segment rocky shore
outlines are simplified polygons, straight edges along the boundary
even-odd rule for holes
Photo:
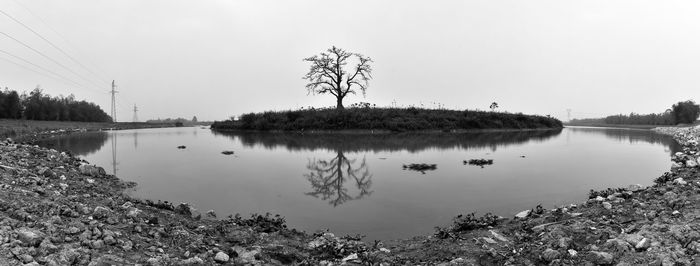
[[[306,233],[287,228],[282,217],[267,215],[217,217],[214,212],[200,212],[183,203],[173,203],[131,198],[124,192],[135,185],[106,174],[102,168],[92,165],[68,153],[10,141],[0,142],[0,265],[281,265],[623,265],[700,265],[700,182],[698,165],[700,128],[665,128],[658,131],[675,137],[684,146],[683,151],[674,155],[671,170],[655,180],[655,185],[647,187],[638,185],[591,192],[588,200],[582,203],[549,210],[536,206],[507,219],[487,214],[483,216],[467,215],[456,217],[452,225],[435,229],[437,234],[396,241],[367,243],[362,241],[360,236],[336,236],[329,232]]]

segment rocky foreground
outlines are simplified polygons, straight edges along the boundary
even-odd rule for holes
[[[669,128],[658,130],[673,135],[685,148],[674,156],[671,171],[655,180],[655,185],[648,187],[633,185],[628,187],[591,192],[589,200],[581,204],[546,210],[538,206],[518,214],[512,219],[505,219],[488,214],[484,216],[467,215],[456,217],[452,225],[436,229],[436,235],[382,243],[364,243],[359,236],[338,237],[329,232],[307,233],[286,228],[283,217],[267,215],[217,217],[213,212],[199,213],[188,205],[131,198],[123,192],[136,185],[106,174],[102,168],[91,165],[68,153],[8,141],[0,142],[0,265],[212,265],[216,264],[243,265],[540,265],[634,265],[641,264],[664,265],[700,265],[700,180],[698,172],[698,139],[700,128]]]

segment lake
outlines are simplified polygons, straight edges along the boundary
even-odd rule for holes
[[[136,197],[175,202],[188,202],[203,213],[212,208],[221,217],[237,213],[244,215],[268,212],[286,217],[289,227],[311,232],[328,229],[337,234],[366,235],[365,240],[405,238],[434,233],[434,226],[446,226],[457,214],[475,212],[479,215],[489,212],[507,217],[540,204],[546,208],[585,201],[590,190],[634,184],[651,185],[654,179],[670,169],[670,155],[681,148],[671,138],[645,130],[573,127],[560,130],[450,134],[446,133],[358,134],[234,133],[221,133],[197,127],[78,133],[42,141],[39,145],[70,151],[92,163],[104,167],[107,172],[139,184],[131,194]],[[402,167],[412,163],[436,164],[435,170],[413,171]],[[481,158],[494,160],[492,165],[476,166],[464,162]],[[232,155],[221,154],[226,150],[234,151]]]

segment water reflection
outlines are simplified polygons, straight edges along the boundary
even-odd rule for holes
[[[328,150],[349,152],[384,151],[397,151],[406,150],[410,152],[418,152],[429,149],[449,149],[453,148],[474,149],[488,148],[494,151],[499,147],[505,147],[511,145],[522,144],[532,141],[541,142],[559,135],[563,129],[550,130],[523,131],[511,132],[481,132],[452,134],[454,133],[408,133],[386,134],[343,134],[321,133],[308,134],[294,133],[231,132],[212,132],[216,135],[239,139],[244,146],[250,148],[261,146],[267,149],[282,147],[292,151],[324,149]]]
[[[311,185],[312,191],[304,194],[326,201],[331,205],[336,207],[351,200],[362,199],[372,194],[372,176],[364,156],[360,162],[355,158],[347,158],[346,154],[353,153],[389,151],[390,152],[405,150],[414,153],[429,149],[448,149],[459,148],[467,150],[488,148],[492,151],[496,151],[498,147],[527,143],[531,141],[543,141],[554,137],[562,133],[561,129],[557,130],[510,132],[485,132],[456,134],[434,133],[371,134],[310,134],[243,132],[214,132],[215,135],[224,136],[239,140],[244,147],[253,148],[261,146],[267,149],[284,148],[291,151],[309,150],[313,151],[318,149],[334,151],[337,155],[331,159],[309,159],[306,167],[310,172],[303,175]]]
[[[74,155],[83,156],[92,154],[98,151],[102,148],[109,138],[109,135],[105,132],[92,132],[72,133],[71,135],[52,138],[40,141],[39,145],[60,150],[70,150]],[[70,149],[66,149],[66,147],[70,147]]]
[[[656,133],[650,130],[640,129],[612,128],[575,127],[567,127],[567,141],[569,133],[574,134],[586,133],[587,134],[599,134],[619,142],[626,142],[631,144],[642,143],[661,144],[665,147],[665,151],[672,155],[683,148],[674,140],[669,136]]]
[[[356,159],[348,159],[342,151],[337,151],[337,156],[330,160],[317,159],[309,159],[307,169],[312,171],[304,175],[310,183],[313,191],[305,194],[328,202],[335,207],[344,203],[350,200],[360,199],[371,194],[372,176],[369,171],[365,158],[356,166]],[[357,193],[350,193],[346,187],[346,181],[353,181],[352,184],[358,189]]]
[[[116,176],[117,176],[117,164],[118,166],[117,159],[117,140],[116,133],[113,131],[112,130],[110,138],[112,146],[111,148],[112,154],[112,165],[113,175]]]

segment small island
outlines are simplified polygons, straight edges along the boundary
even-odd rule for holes
[[[303,59],[311,65],[309,71],[302,79],[308,80],[306,87],[308,94],[330,94],[336,99],[336,108],[309,108],[305,109],[242,114],[238,120],[232,118],[226,121],[219,121],[212,124],[211,128],[215,130],[298,131],[383,131],[390,132],[423,131],[452,132],[482,130],[503,130],[546,129],[563,128],[562,122],[549,116],[529,115],[518,113],[495,112],[499,105],[495,101],[489,105],[491,111],[467,110],[450,110],[442,108],[430,109],[412,106],[404,107],[378,107],[374,104],[363,102],[356,103],[346,109],[342,102],[346,96],[360,92],[365,95],[372,77],[371,58],[333,46],[322,53]]]
[[[335,131],[352,130],[397,132],[418,131],[455,132],[477,130],[502,130],[547,129],[562,128],[562,122],[555,118],[544,116],[482,111],[465,110],[425,109],[412,107],[406,108],[375,108],[367,106],[342,109],[318,109],[256,113],[244,114],[237,120],[218,121],[213,123],[211,129],[218,130],[296,131]]]

